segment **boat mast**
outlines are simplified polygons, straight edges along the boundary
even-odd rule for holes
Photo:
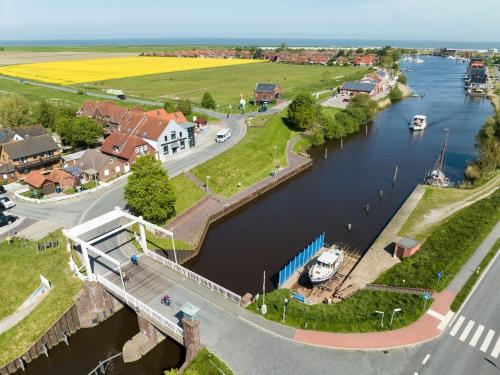
[[[445,134],[445,139],[442,146],[442,149],[437,161],[436,162],[434,169],[435,170],[442,172],[443,172],[444,156],[447,144],[448,134],[449,129],[447,127],[445,130],[444,128]]]

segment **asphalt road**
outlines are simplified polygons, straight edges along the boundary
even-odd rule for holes
[[[500,294],[498,290],[500,283],[500,257],[495,260],[479,285],[470,298],[440,338],[420,347],[402,374],[437,375],[500,375]]]

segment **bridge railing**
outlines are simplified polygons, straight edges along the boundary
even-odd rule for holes
[[[150,257],[168,267],[174,270],[204,286],[211,290],[216,292],[228,299],[239,304],[241,303],[241,296],[213,282],[178,264],[158,254],[151,250],[145,249],[145,254]]]
[[[132,307],[144,313],[155,320],[160,323],[168,329],[183,338],[183,329],[173,322],[149,306],[145,304],[127,292],[104,277],[98,274],[95,274],[96,280],[100,283],[107,289],[114,294],[122,298]]]

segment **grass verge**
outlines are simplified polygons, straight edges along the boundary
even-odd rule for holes
[[[325,304],[307,305],[301,303],[290,297],[290,291],[286,289],[279,289],[265,295],[268,312],[265,317],[270,320],[281,322],[283,313],[284,297],[289,298],[289,303],[286,309],[286,325],[298,328],[332,332],[367,332],[380,331],[404,327],[416,321],[423,311],[424,305],[424,300],[420,296],[393,293],[363,290],[357,292],[354,296],[343,302],[329,305]],[[401,308],[403,312],[394,316],[392,327],[389,327],[388,317],[394,308]],[[258,313],[257,307],[262,304],[261,296],[258,301],[251,304],[248,309]],[[375,311],[385,311],[385,326],[380,326],[381,318]]]
[[[245,137],[240,143],[218,156],[195,168],[192,172],[202,181],[206,181],[206,176],[210,176],[209,183],[209,188],[216,193],[227,197],[233,195],[240,189],[245,188],[270,175],[276,165],[283,167],[287,165],[286,154],[286,146],[293,133],[283,122],[284,114],[280,113],[272,116],[265,126],[250,127]],[[238,183],[242,184],[238,188]]]
[[[460,308],[464,301],[467,297],[483,271],[488,265],[500,249],[500,239],[498,239],[491,249],[486,255],[478,267],[477,271],[472,274],[459,292],[455,297],[451,305],[452,311],[457,312]]]
[[[2,269],[0,276],[0,301],[0,319],[13,313],[22,303],[40,284],[40,273],[52,283],[52,289],[47,297],[26,317],[14,327],[0,335],[0,367],[13,360],[27,350],[42,335],[48,330],[73,303],[75,297],[83,285],[78,280],[72,276],[68,266],[69,255],[66,250],[66,240],[59,230],[51,236],[59,241],[59,245],[55,248],[39,252],[37,248],[37,242],[19,239],[15,239],[11,244],[5,241],[0,244],[0,262]],[[40,241],[49,241],[49,235]]]
[[[433,230],[421,247],[420,251],[411,257],[407,258],[384,273],[374,283],[399,286],[426,288],[440,291],[446,287],[498,221],[500,217],[500,189],[490,196],[462,209],[451,216],[442,224]],[[436,275],[439,271],[443,272],[443,278],[439,282]]]
[[[192,371],[201,375],[232,375],[233,373],[229,367],[216,356],[208,351],[205,347],[197,355],[187,367],[185,373]]]
[[[195,204],[204,197],[205,197],[206,193],[197,187],[193,182],[183,175],[179,175],[171,179],[172,187],[175,193],[176,199],[175,207],[176,211],[176,215],[180,215],[182,213],[187,209]]]
[[[170,237],[158,236],[147,230],[146,231],[146,237],[148,249],[154,251],[169,250],[173,250],[172,242]],[[192,245],[176,239],[174,237],[174,242],[176,250],[192,250],[193,246]],[[140,233],[138,224],[133,224],[132,229],[135,233],[139,235]],[[139,244],[135,240],[134,243],[138,251],[142,251]]]

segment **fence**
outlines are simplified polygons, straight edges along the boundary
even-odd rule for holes
[[[302,267],[324,246],[325,242],[325,233],[323,233],[320,235],[285,266],[279,271],[279,280],[278,287],[282,288],[285,283],[296,271],[298,269]]]
[[[122,298],[126,301],[128,305],[143,312],[155,320],[160,323],[165,327],[182,338],[183,336],[183,329],[158,312],[134,297],[115,284],[108,280],[104,277],[98,274],[95,274],[96,280],[100,283],[107,289],[111,292]]]
[[[204,286],[211,290],[216,292],[222,295],[226,298],[230,300],[239,304],[241,301],[241,296],[240,296],[217,284],[211,281],[168,259],[150,250],[146,249],[145,254],[150,257],[168,267],[195,281],[199,284]]]

